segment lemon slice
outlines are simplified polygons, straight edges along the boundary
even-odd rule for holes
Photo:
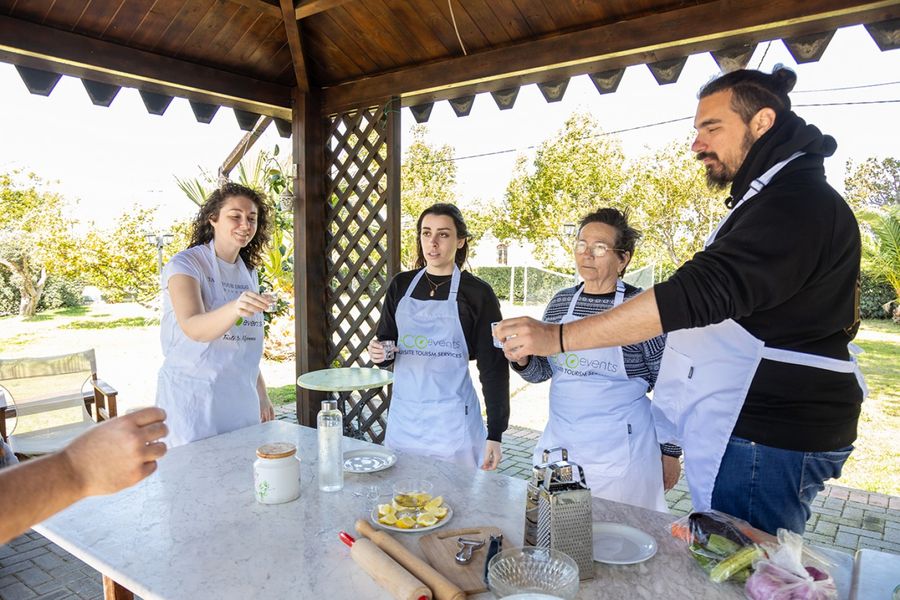
[[[409,516],[404,516],[396,521],[396,526],[400,528],[407,529],[413,528],[416,524],[416,520]]]
[[[433,515],[438,519],[442,519],[447,515],[448,511],[447,507],[439,506],[428,511],[429,514]]]
[[[429,527],[435,525],[438,521],[437,517],[430,513],[426,512],[421,514],[416,520],[416,523],[420,526],[425,527]]]
[[[442,496],[438,496],[428,501],[425,505],[425,510],[432,512],[443,504],[443,500]]]
[[[415,505],[420,507],[425,505],[432,500],[431,494],[425,493],[417,493],[412,495],[415,500]]]
[[[378,504],[378,512],[379,516],[394,515],[396,511],[395,507],[391,504]]]
[[[398,520],[395,516],[391,514],[387,514],[379,517],[378,521],[384,525],[393,526],[398,524]]]

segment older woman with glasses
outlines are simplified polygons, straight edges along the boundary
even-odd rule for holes
[[[663,490],[674,486],[680,473],[679,448],[665,445],[663,456],[654,430],[647,393],[655,383],[665,342],[661,336],[637,345],[572,352],[561,351],[547,358],[530,356],[511,364],[526,381],[537,383],[551,378],[549,420],[535,449],[533,461],[538,464],[543,449],[559,446],[567,448],[570,460],[582,466],[592,495],[661,511],[667,511]],[[580,224],[574,248],[574,259],[583,284],[558,292],[547,306],[542,320],[562,324],[602,312],[620,304],[642,291],[623,282],[621,278],[632,257],[640,233],[628,224],[626,215],[614,208],[602,208],[584,217]]]

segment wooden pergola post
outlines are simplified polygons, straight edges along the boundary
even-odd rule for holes
[[[296,352],[295,375],[326,367],[326,279],[324,254],[326,221],[326,203],[324,195],[324,157],[325,151],[324,120],[321,116],[315,89],[305,94],[295,88],[293,99],[292,126],[292,151],[294,170],[294,231],[295,346]],[[298,421],[303,425],[314,426],[317,412],[325,394],[297,387],[296,407]]]

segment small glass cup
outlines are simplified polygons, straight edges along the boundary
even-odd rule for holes
[[[396,351],[396,342],[392,340],[384,340],[380,342],[384,351],[384,361],[390,361],[395,359]]]
[[[433,486],[431,482],[423,479],[402,479],[395,482],[393,486],[393,499],[396,504],[407,509],[417,509],[423,507],[426,503],[432,499],[432,492]]]
[[[494,331],[496,327],[501,322],[491,322],[491,327],[493,342],[494,347],[503,349],[504,345],[502,341],[498,339]]]
[[[377,485],[368,485],[363,488],[363,492],[365,505],[365,510],[366,514],[370,513],[378,506],[380,497],[379,489]]]

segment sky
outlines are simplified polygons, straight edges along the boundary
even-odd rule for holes
[[[174,177],[194,177],[203,169],[213,173],[243,136],[230,109],[222,108],[210,125],[197,123],[186,99],[174,99],[164,116],[148,115],[135,89],[122,89],[109,108],[92,106],[80,80],[64,76],[49,97],[30,95],[12,65],[0,62],[0,172],[19,170],[36,173],[70,202],[70,217],[103,228],[134,207],[158,207],[157,228],[162,232],[173,220],[191,217],[196,207],[178,190]],[[469,116],[458,119],[447,102],[436,103],[429,119],[427,140],[434,145],[451,144],[458,158],[457,189],[463,207],[470,200],[501,200],[518,154],[533,156],[533,147],[555,134],[573,111],[589,111],[607,133],[694,115],[697,90],[719,70],[711,56],[706,53],[690,56],[677,83],[659,87],[645,65],[629,67],[615,94],[599,95],[587,75],[571,79],[562,102],[547,104],[535,84],[521,88],[514,109],[500,112],[490,95],[479,95]],[[826,161],[826,173],[833,186],[842,191],[846,160],[900,155],[900,103],[874,103],[889,100],[900,101],[900,50],[881,52],[865,30],[860,26],[838,30],[819,62],[797,66],[781,41],[759,44],[749,66],[769,71],[778,62],[795,68],[799,77],[792,99],[798,114],[838,140],[837,154]],[[687,140],[692,130],[692,117],[678,122],[617,134],[628,156],[633,159],[675,141]],[[291,144],[270,126],[254,148],[289,150]],[[404,149],[410,140],[409,129],[416,123],[406,108],[402,114]],[[799,106],[825,103],[856,103],[837,106]],[[504,151],[508,152],[476,158],[461,157]]]

